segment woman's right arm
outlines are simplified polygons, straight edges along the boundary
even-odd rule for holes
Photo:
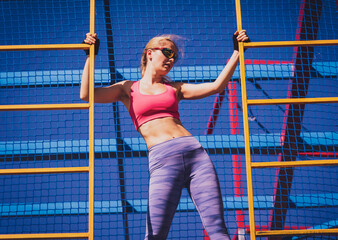
[[[121,101],[123,97],[127,96],[125,88],[125,83],[128,81],[122,81],[117,83],[116,83],[107,87],[99,87],[94,89],[94,102],[97,103],[110,103],[114,102]],[[90,64],[89,57],[87,57],[85,65],[83,71],[81,80],[80,97],[83,101],[89,102],[89,72]]]
[[[122,81],[107,87],[103,87],[95,88],[94,91],[94,102],[97,103],[109,103],[118,101],[122,100],[122,98],[126,96],[125,84],[123,84],[127,81]],[[83,71],[81,80],[80,97],[83,100],[88,102],[89,100],[89,74],[90,64],[89,57],[87,57]],[[96,35],[87,34],[86,36],[85,43],[90,44],[91,44],[95,43]]]

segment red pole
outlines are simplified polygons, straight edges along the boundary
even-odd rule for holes
[[[213,106],[212,112],[209,118],[205,135],[208,135],[213,133],[214,127],[218,117],[220,107],[221,107],[224,98],[225,92],[224,90],[222,93],[216,95],[215,100]],[[206,231],[204,229],[204,240],[210,240],[210,239]]]
[[[233,135],[240,135],[239,128],[238,110],[237,103],[237,95],[236,82],[232,81],[228,83],[229,97],[230,120],[230,133]],[[241,156],[239,155],[232,155],[233,171],[234,185],[235,197],[242,197],[243,195],[243,182],[242,175]],[[236,210],[236,219],[237,225],[239,229],[243,229],[245,228],[244,219],[244,211],[242,210]]]
[[[212,134],[214,129],[214,123],[216,123],[218,116],[219,112],[219,108],[220,110],[224,97],[225,93],[224,89],[223,92],[219,94],[217,94],[213,105],[213,109],[211,114],[208,120],[207,129],[205,133],[205,135]]]
[[[233,135],[239,135],[239,126],[237,101],[237,97],[236,82],[232,81],[228,83],[229,97],[230,119],[230,133]],[[232,155],[233,169],[233,173],[235,193],[235,197],[243,197],[243,181],[242,177],[241,156],[239,155]],[[212,134],[216,123],[221,106],[225,96],[225,90],[223,92],[217,95],[214,102],[212,112],[209,118],[205,135]],[[244,210],[236,210],[236,219],[237,225],[239,229],[245,229],[244,218]],[[204,232],[205,234],[204,240],[208,240],[209,238],[205,230]]]

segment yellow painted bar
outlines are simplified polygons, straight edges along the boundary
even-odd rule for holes
[[[9,169],[0,169],[0,175],[8,175],[27,174],[45,174],[64,173],[76,173],[87,172],[89,171],[89,167],[67,167],[63,168],[59,167],[61,168],[37,168]]]
[[[88,49],[90,45],[86,44],[44,44],[42,45],[0,45],[0,51],[18,51],[37,50],[69,50]]]
[[[326,103],[337,103],[338,101],[338,97],[326,97],[322,98],[299,98],[279,99],[255,99],[249,100],[247,101],[248,105],[267,105],[286,104],[307,104]]]
[[[12,51],[43,50],[67,50],[90,49],[90,97],[89,104],[43,104],[21,105],[0,105],[0,111],[43,110],[57,110],[80,109],[89,109],[89,167],[57,168],[42,168],[20,169],[0,169],[0,175],[25,174],[42,174],[65,173],[70,173],[89,172],[89,220],[88,233],[56,233],[34,234],[12,234],[0,235],[0,239],[76,239],[87,238],[91,240],[94,240],[94,45],[90,46],[86,44],[45,44],[43,45],[12,45],[0,46],[0,51]],[[95,0],[90,0],[90,32],[94,34],[95,18]]]
[[[256,42],[244,43],[244,47],[247,48],[252,48],[279,47],[283,47],[302,46],[317,46],[328,45],[326,46],[338,45],[338,40],[336,39],[332,40],[317,40],[297,41],[282,41],[262,42]]]
[[[254,207],[253,192],[252,177],[251,160],[250,149],[250,145],[248,113],[247,96],[246,82],[245,69],[244,48],[244,44],[241,42],[239,42],[239,51],[240,69],[242,100],[243,117],[244,131],[245,147],[246,167],[247,182],[248,202],[249,213],[250,229],[250,240],[256,240],[256,232],[255,226]],[[238,31],[242,30],[242,26],[241,5],[240,0],[236,0],[236,7],[237,29]]]
[[[45,233],[47,234],[10,234],[0,235],[0,239],[55,239],[59,238],[64,239],[75,239],[88,238],[89,233],[53,233],[49,234]]]
[[[318,46],[327,45],[329,46],[334,45],[338,45],[338,40],[310,40],[306,41],[280,41],[260,42],[256,42],[244,43],[244,48],[252,48],[273,47],[281,47],[304,46]],[[38,50],[72,50],[87,49],[91,47],[86,44],[38,44],[36,45],[0,45],[0,51],[17,51]],[[239,16],[237,14],[237,22]]]
[[[23,111],[34,110],[63,110],[82,109],[87,109],[89,108],[89,104],[87,103],[80,103],[78,104],[41,104],[21,105],[0,105],[0,111],[20,111],[25,110]]]
[[[336,159],[331,159],[327,160],[316,160],[298,161],[278,162],[261,162],[251,163],[251,167],[254,168],[265,168],[284,167],[301,167],[320,166],[337,166],[338,164],[338,160]]]
[[[258,236],[283,236],[292,235],[290,236],[297,235],[330,235],[334,234],[334,235],[338,234],[338,228],[334,228],[332,229],[318,229],[300,230],[282,230],[264,231],[257,231],[256,234]]]
[[[90,49],[90,54],[89,59],[90,57],[89,82],[89,106],[90,104],[89,111],[89,200],[88,229],[89,234],[88,239],[90,240],[94,240],[94,75],[95,65],[94,67],[95,61],[95,46],[91,44]],[[90,0],[90,33],[95,34],[95,0]]]

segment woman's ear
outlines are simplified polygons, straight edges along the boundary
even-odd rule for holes
[[[152,59],[152,55],[153,51],[150,49],[148,49],[146,54],[147,56],[148,61],[151,61]]]

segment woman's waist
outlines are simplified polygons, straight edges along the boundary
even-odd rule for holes
[[[170,140],[183,137],[191,136],[193,136],[189,133],[185,134],[177,134],[165,135],[149,138],[144,138],[148,148],[149,149],[164,142],[170,141]]]
[[[190,136],[192,135],[184,128],[179,120],[174,118],[168,117],[164,117],[166,118],[156,119],[151,121],[147,123],[146,123],[139,128],[139,131],[146,143],[148,148],[150,148],[153,146],[172,139],[181,137]]]

